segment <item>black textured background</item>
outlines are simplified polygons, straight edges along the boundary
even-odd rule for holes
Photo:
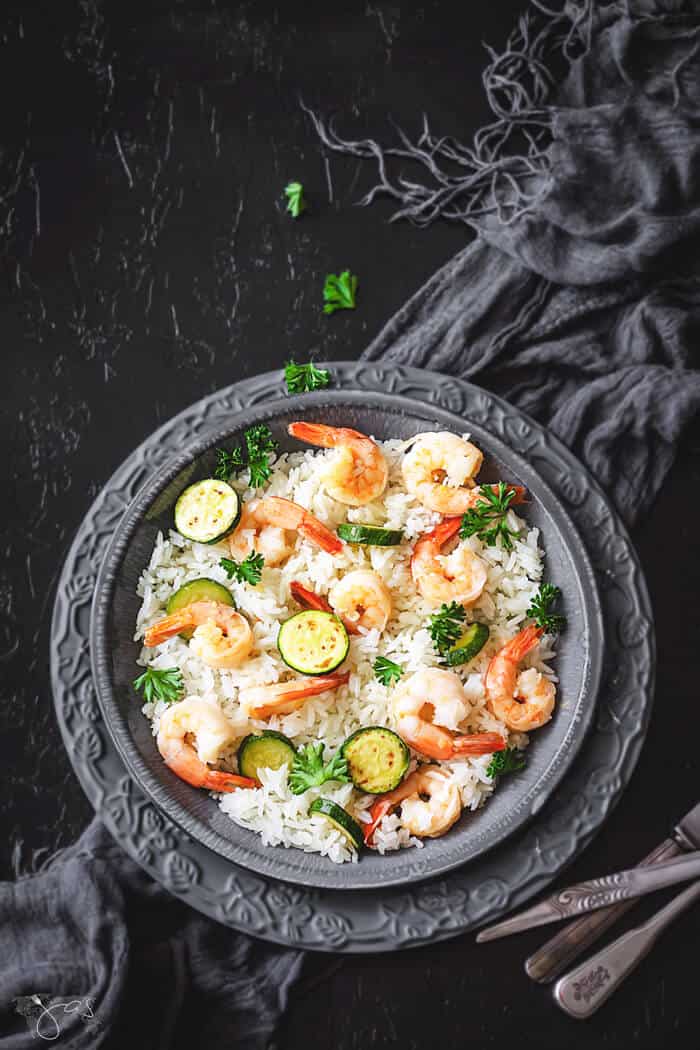
[[[346,133],[391,135],[390,118],[414,132],[425,109],[437,131],[467,139],[489,116],[479,80],[485,60],[482,39],[501,47],[522,5],[510,0],[482,4],[256,3],[61,0],[55,4],[6,0],[0,9],[0,181],[3,476],[9,505],[1,571],[0,876],[27,871],[78,834],[91,815],[64,753],[52,713],[47,656],[52,589],[71,536],[96,492],[127,453],[160,423],[198,397],[232,381],[313,353],[327,359],[354,358],[406,297],[470,237],[466,228],[440,225],[426,231],[387,222],[388,202],[363,211],[352,206],[371,182],[371,172],[346,159],[324,160],[297,97],[338,116]],[[629,983],[591,1023],[579,1025],[560,1014],[522,972],[522,958],[544,939],[542,932],[477,948],[472,937],[406,954],[343,961],[334,975],[296,999],[282,1032],[282,1047],[503,1046],[649,1048],[698,1046],[694,951],[700,932],[700,911],[683,918]],[[698,713],[697,630],[700,428],[694,428],[652,513],[636,533],[658,616],[659,680],[655,714],[642,759],[625,798],[603,832],[570,873],[578,878],[625,866],[649,850],[698,796],[698,752],[692,743]],[[359,275],[358,309],[326,318],[319,309],[324,274],[346,267]],[[304,182],[312,209],[297,223],[285,214],[281,192],[291,178]]]

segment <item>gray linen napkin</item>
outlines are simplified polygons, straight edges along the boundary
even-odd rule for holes
[[[49,1042],[68,1050],[131,1046],[143,1050],[212,1045],[251,1050],[268,1046],[304,960],[303,952],[271,946],[233,931],[210,920],[176,900],[132,861],[96,817],[77,841],[59,854],[38,873],[0,886],[0,1047],[4,1050],[24,1050]]]
[[[389,322],[362,356],[425,367],[470,379],[507,398],[550,427],[586,463],[630,524],[650,505],[670,467],[681,431],[700,407],[700,373],[696,370],[700,314],[700,9],[697,0],[644,0],[604,3],[571,0],[555,11],[534,0],[502,55],[494,54],[484,77],[495,120],[468,147],[424,130],[415,144],[401,132],[398,146],[382,147],[375,140],[347,141],[311,113],[325,148],[378,160],[380,181],[361,204],[384,192],[400,203],[397,215],[425,225],[440,217],[465,222],[477,230],[477,239],[429,280]],[[415,162],[427,169],[423,180],[405,169]],[[553,95],[550,87],[561,67],[566,71]]]

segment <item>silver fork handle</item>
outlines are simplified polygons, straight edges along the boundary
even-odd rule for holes
[[[585,1019],[591,1016],[613,993],[649,952],[660,935],[678,916],[700,898],[700,879],[671,900],[668,904],[646,922],[624,934],[563,977],[556,983],[553,993],[556,1002],[566,1012],[576,1019]]]
[[[528,957],[525,963],[525,970],[532,979],[539,982],[549,982],[562,973],[615,923],[623,915],[638,904],[638,899],[629,899],[571,921]],[[666,839],[640,862],[640,866],[646,866],[679,856],[683,850],[673,839]]]

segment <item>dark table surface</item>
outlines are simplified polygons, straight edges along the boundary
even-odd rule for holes
[[[4,878],[32,868],[79,833],[92,815],[63,750],[53,714],[48,678],[49,626],[54,584],[70,540],[92,498],[128,452],[160,423],[196,399],[230,382],[311,354],[331,360],[355,357],[406,298],[471,237],[467,227],[440,224],[425,230],[385,222],[392,211],[386,200],[365,211],[352,205],[371,184],[372,171],[337,156],[326,163],[298,98],[331,113],[350,135],[392,136],[390,118],[415,133],[424,110],[437,130],[466,140],[489,117],[479,78],[486,59],[482,39],[501,48],[522,6],[515,0],[470,6],[468,24],[458,15],[465,5],[360,3],[232,4],[187,0],[37,3],[6,0],[2,22],[1,96],[5,100],[0,165],[0,226],[2,233],[3,462],[10,504],[0,580],[3,682],[0,730],[3,788],[0,800],[0,873]],[[542,932],[477,948],[472,936],[410,953],[343,960],[323,984],[294,999],[283,1026],[281,1047],[502,1046],[645,1048],[696,1046],[698,1014],[694,952],[700,933],[700,909],[681,920],[608,1007],[584,1026],[567,1019],[522,972],[523,957],[544,939]],[[689,434],[655,508],[635,533],[656,609],[659,655],[657,702],[649,736],[629,790],[604,829],[566,876],[587,877],[627,865],[648,851],[697,797],[697,599],[700,569],[694,543],[700,529],[700,429]],[[328,318],[319,310],[324,275],[347,266],[360,277],[358,309]],[[298,223],[285,214],[281,190],[291,178],[303,181],[312,208]]]

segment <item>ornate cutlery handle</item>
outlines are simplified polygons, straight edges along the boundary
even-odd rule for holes
[[[700,877],[700,850],[694,850],[669,860],[661,861],[649,866],[633,868],[569,886],[520,913],[479,931],[476,938],[479,943],[496,939],[537,926],[576,916],[580,913],[597,910],[627,899],[632,899],[681,882],[694,880]]]
[[[555,911],[559,911],[562,917],[567,917],[574,911],[585,912],[614,904],[625,899],[630,896],[632,889],[624,873],[617,873],[584,881],[571,888],[564,889],[550,899],[550,905]]]
[[[606,1001],[649,952],[660,935],[683,911],[700,898],[700,879],[677,896],[645,923],[629,931],[559,980],[554,989],[554,999],[562,1009],[576,1019],[587,1019]]]
[[[551,981],[561,973],[624,914],[635,905],[636,899],[619,902],[604,909],[572,921],[530,956],[525,963],[525,971],[533,980],[543,983]],[[639,867],[648,866],[663,860],[671,859],[681,853],[681,849],[675,841],[668,839],[663,842],[640,862]]]

